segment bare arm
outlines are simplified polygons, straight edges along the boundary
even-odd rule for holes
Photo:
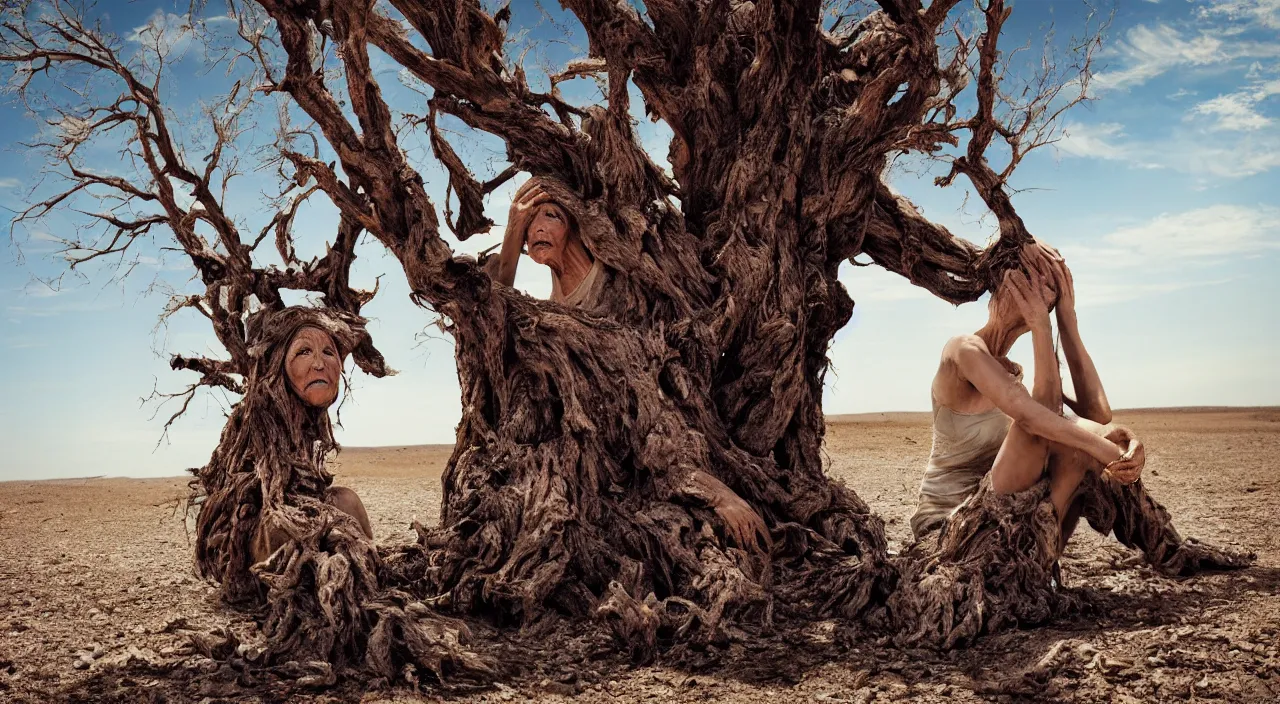
[[[1104,425],[1111,422],[1112,412],[1096,368],[1081,339],[1076,318],[1073,281],[1069,270],[1063,262],[1056,262],[1055,269],[1056,286],[1058,293],[1057,316],[1063,351],[1072,378],[1075,395],[1075,400],[1067,399],[1067,404],[1081,417]]]
[[[995,403],[998,408],[1031,434],[1085,452],[1105,465],[1121,457],[1121,450],[1109,441],[1084,430],[1038,402],[1028,393],[1025,387],[999,364],[980,341],[966,339],[960,343],[956,352],[956,361],[963,376],[985,397]]]
[[[1031,263],[1031,279],[1022,273],[1013,271],[1006,273],[1001,290],[1014,300],[1025,322],[1032,331],[1035,350],[1036,397],[1031,396],[1022,384],[1005,370],[990,352],[982,339],[976,336],[957,338],[949,352],[956,362],[961,376],[1012,419],[1021,430],[1035,437],[1083,451],[1105,465],[1121,457],[1121,449],[1108,440],[1081,428],[1060,415],[1061,383],[1052,342],[1052,330],[1044,294],[1047,279],[1042,257],[1036,257],[1033,248],[1025,253]],[[1027,451],[1040,449],[1025,447]]]
[[[993,488],[1000,492],[1018,491],[1026,486],[1026,482],[1034,480],[1044,466],[1050,450],[1050,443],[1029,431],[1023,424],[1015,422],[1009,430],[992,467]],[[1037,323],[1032,330],[1035,359],[1035,375],[1031,396],[1035,403],[1055,413],[1060,413],[1062,398],[1061,377],[1058,368],[1052,340],[1052,328],[1047,324],[1047,319]]]

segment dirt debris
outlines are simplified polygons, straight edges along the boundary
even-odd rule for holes
[[[246,639],[237,645],[247,653],[257,647],[250,618],[219,606],[214,589],[193,577],[191,544],[169,501],[186,493],[185,479],[98,479],[0,483],[0,700],[21,702],[76,701],[141,702],[299,701],[416,704],[445,698],[463,702],[569,701],[775,702],[980,701],[1191,701],[1272,702],[1280,698],[1280,536],[1273,528],[1280,502],[1274,458],[1280,451],[1280,409],[1224,411],[1143,411],[1118,414],[1118,420],[1135,428],[1149,446],[1148,486],[1170,509],[1184,534],[1258,551],[1258,565],[1244,572],[1212,574],[1184,580],[1158,575],[1128,549],[1081,528],[1063,563],[1064,579],[1089,605],[1083,614],[1044,628],[997,634],[967,649],[943,653],[899,649],[828,623],[790,629],[785,622],[767,639],[701,651],[674,649],[653,667],[633,668],[596,632],[558,626],[541,650],[520,644],[509,632],[476,633],[499,648],[520,648],[527,667],[490,688],[443,690],[427,677],[414,689],[348,681],[334,688],[279,684],[198,653],[191,637],[226,628]],[[910,537],[906,522],[928,446],[904,442],[904,437],[927,437],[927,416],[897,413],[877,419],[833,419],[827,441],[832,473],[850,483],[885,519],[894,550]],[[439,505],[438,475],[447,447],[352,449],[340,457],[338,476],[365,498],[380,542],[410,542],[409,518],[434,522]],[[322,664],[298,663],[299,673],[310,667],[323,683]],[[396,472],[388,471],[378,458],[393,458]]]

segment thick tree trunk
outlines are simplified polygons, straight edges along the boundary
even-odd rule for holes
[[[214,116],[217,139],[203,174],[188,167],[154,91],[71,13],[59,6],[61,26],[4,23],[2,60],[21,66],[73,64],[116,76],[128,99],[82,111],[88,132],[133,126],[132,162],[147,166],[139,183],[78,169],[66,144],[49,144],[77,185],[32,209],[46,212],[90,185],[164,210],[132,221],[98,215],[115,237],[87,258],[121,250],[154,225],[166,224],[192,260],[207,293],[174,300],[171,309],[196,308],[209,318],[230,360],[174,358],[174,367],[201,372],[200,383],[245,394],[201,479],[212,501],[203,508],[201,568],[237,598],[267,590],[265,624],[275,640],[274,656],[359,661],[384,675],[409,662],[437,673],[487,670],[456,643],[460,629],[432,609],[533,628],[559,617],[600,617],[638,660],[674,640],[704,646],[771,623],[775,596],[871,624],[914,632],[937,612],[966,619],[981,607],[983,573],[956,567],[952,581],[918,582],[918,564],[890,561],[882,523],[859,497],[824,473],[822,393],[829,345],[854,309],[837,269],[859,254],[954,303],[975,300],[1016,258],[1031,236],[1012,205],[1004,182],[1027,152],[1052,140],[1054,105],[1083,100],[1089,54],[1075,100],[1047,74],[1040,94],[1001,104],[997,39],[1008,12],[1002,0],[987,0],[979,38],[958,37],[954,56],[941,62],[936,39],[957,0],[891,0],[838,35],[822,30],[820,0],[646,0],[644,17],[620,0],[561,0],[587,30],[590,57],[566,73],[594,73],[606,78],[607,104],[581,108],[533,90],[502,54],[507,10],[490,17],[474,0],[257,0],[271,21],[241,7],[239,27],[257,71],[247,85],[289,95],[338,159],[296,151],[292,131],[278,145],[297,192],[256,239],[242,236],[216,196],[223,147],[238,134],[236,91]],[[272,390],[245,323],[253,310],[281,311],[283,288],[324,293],[329,308],[356,314],[372,294],[350,290],[348,273],[360,233],[373,235],[401,262],[415,301],[441,314],[455,342],[464,413],[446,473],[441,523],[419,531],[419,544],[381,556],[318,496],[328,478],[314,444],[332,445],[316,418],[304,443]],[[400,129],[370,66],[371,45],[432,89],[422,119],[460,207],[453,233],[462,240],[486,228],[482,198],[518,170],[537,176],[578,224],[583,242],[606,271],[605,295],[587,311],[534,300],[491,280],[476,260],[450,251],[421,177],[399,146]],[[1000,238],[983,251],[927,220],[882,181],[890,154],[930,153],[952,165],[943,185],[963,173],[999,222]],[[763,518],[775,541],[768,556],[733,546],[716,511],[692,485],[698,474],[718,478]],[[1087,515],[1156,554],[1181,541],[1143,497],[1123,493]],[[440,113],[505,140],[511,166],[487,183],[478,182],[434,125]],[[324,193],[342,214],[330,253],[311,264],[296,261],[289,228],[298,205],[314,193]],[[629,88],[634,83],[651,113],[672,128],[670,178],[641,150],[631,125]],[[293,541],[251,576],[242,549],[260,515],[289,527]],[[1031,516],[1036,505],[1020,498],[979,502],[970,527],[984,536],[997,512]],[[1042,522],[1032,516],[1026,530],[991,539],[987,559],[1028,546]],[[255,250],[273,226],[284,269],[255,265]],[[1011,154],[1008,166],[997,174],[984,154],[997,136]],[[366,371],[386,373],[368,339],[355,350]],[[975,114],[959,118],[956,102],[973,79]],[[175,179],[191,189],[199,204],[183,208],[174,194]],[[1202,558],[1179,546],[1170,562],[1186,570]],[[1034,589],[1044,575],[1031,569],[1009,584]],[[278,38],[287,63],[281,75],[267,34]],[[264,412],[277,424],[265,432],[245,420]],[[943,620],[949,638],[978,632]],[[967,133],[964,154],[938,153]],[[951,584],[978,584],[955,601]],[[329,86],[338,60],[346,84]],[[286,457],[275,440],[293,438]],[[207,242],[195,224],[218,233]]]

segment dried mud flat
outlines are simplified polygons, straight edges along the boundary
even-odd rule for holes
[[[1121,546],[1082,527],[1063,562],[1065,582],[1090,604],[1088,612],[1039,628],[987,637],[974,647],[947,653],[902,650],[846,636],[829,623],[651,667],[632,668],[602,647],[584,662],[577,652],[550,650],[529,658],[523,670],[491,688],[468,692],[376,687],[376,683],[348,683],[334,690],[267,691],[191,653],[188,634],[225,625],[247,632],[246,619],[217,605],[210,587],[194,578],[187,532],[175,510],[185,490],[185,479],[103,479],[0,483],[0,701],[247,701],[482,702],[535,701],[811,702],[1044,700],[1057,701],[1280,701],[1280,532],[1280,409],[1172,409],[1121,412],[1116,419],[1133,427],[1148,443],[1147,485],[1172,512],[1183,534],[1255,550],[1260,558],[1253,569],[1178,580],[1157,575]],[[896,545],[908,537],[906,521],[931,439],[926,414],[832,417],[827,442],[831,473],[849,483],[884,517]],[[434,522],[439,506],[439,474],[448,456],[448,447],[348,449],[340,456],[339,482],[357,489],[367,505],[381,542],[408,541],[410,518]]]

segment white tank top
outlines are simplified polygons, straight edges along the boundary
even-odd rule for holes
[[[1011,426],[1011,419],[997,408],[987,412],[976,414],[959,413],[939,404],[935,399],[933,403],[933,434],[931,454],[920,487],[917,510],[909,520],[913,533],[918,538],[941,525],[950,512],[974,492],[983,476],[992,468],[996,456]]]

